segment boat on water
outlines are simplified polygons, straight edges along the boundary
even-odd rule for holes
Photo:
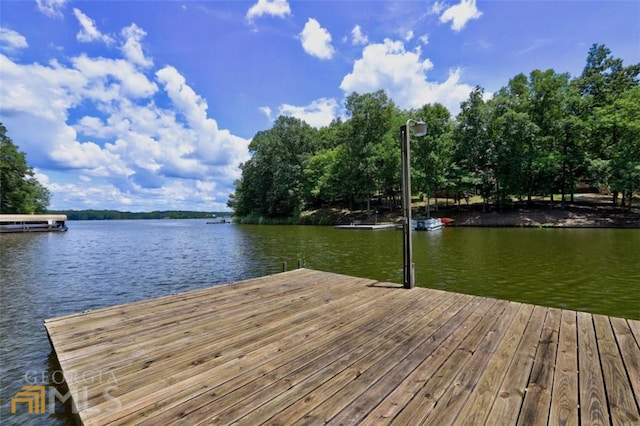
[[[450,223],[453,219],[445,218],[416,218],[412,220],[412,229],[418,231],[432,231],[440,229],[444,227],[446,223]]]

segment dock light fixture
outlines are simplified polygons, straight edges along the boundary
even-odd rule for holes
[[[411,132],[418,137],[426,135],[427,131],[427,124],[422,120],[409,119],[400,129],[402,165],[402,194],[403,216],[403,236],[404,240],[403,251],[403,268],[404,276],[403,280],[404,288],[410,289],[415,287],[415,282],[414,265],[412,261],[412,250],[411,227],[412,218],[411,205],[411,181],[410,158],[410,136]]]

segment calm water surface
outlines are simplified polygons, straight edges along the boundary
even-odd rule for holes
[[[293,267],[300,258],[311,268],[400,283],[402,279],[402,233],[394,230],[373,231],[348,231],[322,227],[209,225],[202,220],[141,221],[70,221],[68,233],[18,234],[0,235],[0,368],[0,424],[72,424],[66,413],[30,415],[21,406],[17,415],[10,414],[10,399],[26,384],[48,385],[58,380],[43,322],[47,318],[279,272],[283,260]],[[414,233],[414,258],[417,285],[512,300],[640,319],[640,230],[581,229],[446,228],[440,232]]]

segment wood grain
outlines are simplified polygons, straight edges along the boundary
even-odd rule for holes
[[[406,290],[397,285],[331,273],[301,269],[280,274],[46,320],[45,327],[73,395],[80,395],[78,420],[86,425],[229,424],[354,424],[371,425],[460,424],[512,425],[521,424],[639,424],[640,348],[638,341],[640,322],[422,288]]]

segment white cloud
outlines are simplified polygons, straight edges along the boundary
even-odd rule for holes
[[[404,37],[405,41],[409,41],[413,39],[414,35],[414,32],[411,30],[409,30]]]
[[[267,106],[263,106],[258,108],[267,118],[270,122],[273,120],[271,107]]]
[[[291,14],[290,6],[286,0],[258,0],[258,2],[249,9],[246,15],[247,21],[252,22],[257,18],[266,15],[278,17],[282,18]]]
[[[105,34],[102,34],[97,28],[94,21],[77,8],[73,9],[74,14],[81,26],[80,30],[76,36],[77,40],[81,42],[86,42],[101,41],[108,45],[114,42],[113,38]]]
[[[220,129],[216,121],[208,115],[208,103],[191,88],[177,69],[167,66],[158,70],[142,54],[142,38],[145,32],[133,25],[121,32],[126,41],[122,49],[122,58],[93,57],[83,53],[62,64],[54,60],[46,64],[20,64],[0,53],[0,66],[3,82],[0,86],[0,119],[23,151],[27,152],[30,163],[37,168],[53,195],[51,208],[89,208],[93,207],[136,210],[169,209],[226,210],[227,196],[234,190],[233,183],[241,174],[237,166],[248,158],[248,140],[235,136],[225,129]],[[81,116],[76,115],[80,105],[92,112]]]
[[[121,34],[125,39],[125,43],[122,47],[122,50],[126,58],[133,63],[145,67],[149,67],[153,65],[153,61],[145,57],[142,45],[142,41],[147,33],[134,23],[129,26],[122,29]]]
[[[60,18],[63,16],[62,11],[64,7],[68,0],[36,0],[37,7],[39,11],[50,17],[56,18]]]
[[[318,21],[312,18],[309,18],[305,25],[303,30],[299,35],[304,50],[309,54],[323,60],[332,58],[335,51],[331,43],[332,38],[328,30],[322,27]]]
[[[10,29],[4,27],[0,27],[0,50],[1,50],[7,53],[13,53],[28,47],[27,41],[25,37],[19,33]]]
[[[446,7],[446,5],[444,2],[440,2],[436,1],[437,2],[434,2],[431,9],[431,13],[439,15]]]
[[[336,116],[338,108],[338,102],[334,99],[323,98],[312,101],[312,103],[306,106],[296,106],[285,104],[281,105],[279,109],[280,115],[283,115],[295,117],[304,121],[311,126],[318,128],[329,125]]]
[[[151,96],[158,90],[157,85],[149,80],[145,74],[137,70],[133,63],[123,59],[93,58],[83,55],[71,59],[74,68],[88,78],[82,95],[90,99],[107,103],[114,101],[121,97],[146,98]]]
[[[460,3],[450,7],[445,10],[440,17],[440,22],[445,23],[451,21],[451,27],[453,30],[458,32],[462,30],[470,20],[481,18],[482,13],[476,8],[476,0],[461,0]],[[436,10],[436,3],[433,10]]]
[[[451,70],[446,81],[440,83],[427,80],[427,72],[434,67],[429,59],[421,59],[421,52],[419,48],[414,51],[406,51],[403,42],[386,39],[384,43],[367,45],[363,50],[362,58],[355,61],[352,72],[343,78],[340,88],[347,94],[352,92],[367,93],[384,90],[397,105],[404,109],[419,108],[425,104],[438,102],[444,104],[454,115],[459,109],[459,103],[468,97],[472,87],[461,82],[462,71],[458,69]]]
[[[364,34],[362,32],[360,25],[356,25],[353,29],[351,33],[352,35],[352,44],[355,45],[365,45],[369,42],[368,37]]]
[[[239,177],[238,165],[247,159],[247,151],[248,141],[233,135],[227,130],[219,129],[216,120],[208,117],[207,112],[208,107],[207,102],[193,91],[191,87],[187,85],[185,79],[175,68],[169,66],[159,70],[156,74],[157,79],[164,87],[165,91],[179,112],[186,118],[188,126],[192,152],[185,152],[185,154],[194,154],[206,168],[206,175],[217,175],[235,179]]]
[[[420,35],[419,39],[422,44],[425,45],[429,44],[429,35],[427,34],[425,34],[421,36]]]

